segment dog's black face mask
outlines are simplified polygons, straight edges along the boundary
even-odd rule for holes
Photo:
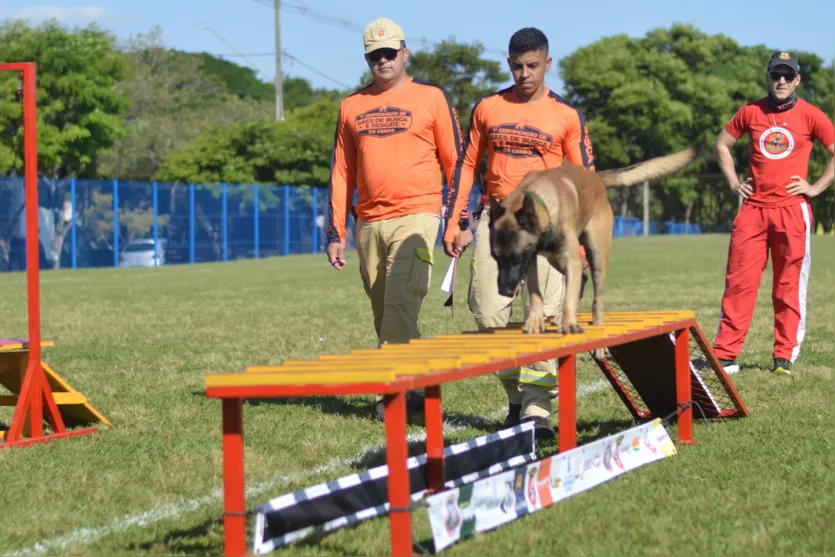
[[[494,200],[491,201],[489,230],[491,253],[498,266],[498,291],[502,296],[514,297],[518,288],[525,277],[537,251],[538,237],[536,233],[536,218],[531,201],[526,196],[526,200],[521,209],[512,215],[510,219],[498,220],[506,214],[506,210]]]

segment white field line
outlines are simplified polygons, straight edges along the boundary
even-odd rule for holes
[[[70,549],[89,545],[111,534],[121,533],[138,528],[144,528],[162,521],[177,518],[185,514],[223,503],[223,489],[216,489],[206,495],[190,499],[183,499],[136,514],[119,517],[104,526],[79,528],[58,536],[42,540],[29,547],[7,554],[15,556],[65,553]],[[246,488],[246,499],[259,496],[277,487],[338,469],[346,468],[359,463],[368,458],[381,454],[385,451],[384,445],[365,450],[355,457],[332,459],[319,467],[285,475],[279,475]],[[450,433],[466,429],[478,420],[494,421],[505,414],[507,408],[501,408],[479,418],[458,420],[454,423],[444,421],[444,433]],[[602,380],[594,383],[578,386],[577,397],[581,398],[600,391],[609,386],[608,382]],[[419,443],[425,440],[425,431],[408,435],[409,444]]]

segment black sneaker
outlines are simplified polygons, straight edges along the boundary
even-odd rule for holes
[[[736,363],[735,359],[729,360],[719,358],[718,360],[727,374],[737,374],[740,370],[740,366]],[[708,360],[704,357],[700,355],[692,359],[691,363],[697,371],[702,371],[708,367]]]
[[[772,370],[773,373],[783,375],[791,375],[792,365],[791,361],[784,359],[780,358],[776,358],[774,361],[774,366]]]
[[[551,426],[547,418],[537,416],[535,417],[529,417],[522,420],[524,422],[533,421],[535,425],[534,429],[535,441],[554,441],[556,438],[555,430]]]
[[[421,393],[412,391],[406,392],[406,403],[407,411],[423,411],[425,398]],[[376,416],[378,420],[384,422],[385,420],[385,403],[383,399],[376,402],[375,407]]]
[[[425,399],[424,395],[418,392],[412,391],[408,391],[406,394],[406,402],[407,410],[419,411],[423,411]]]
[[[521,404],[517,404],[509,403],[508,414],[503,423],[504,428],[512,427],[520,424],[521,422],[520,413],[521,415]]]

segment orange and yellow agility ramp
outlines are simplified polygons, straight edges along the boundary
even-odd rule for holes
[[[24,446],[56,438],[80,436],[94,432],[95,428],[66,429],[99,423],[110,425],[109,421],[95,408],[88,401],[84,395],[74,389],[42,360],[38,369],[30,363],[30,346],[26,339],[0,338],[0,383],[9,394],[0,394],[0,407],[14,407],[15,411],[10,425],[6,428],[0,428],[0,449],[16,446]],[[52,431],[51,435],[44,435],[43,424],[44,419],[50,424]],[[53,342],[45,340],[40,343],[41,348],[52,346]]]
[[[207,397],[222,399],[224,472],[224,554],[237,557],[245,554],[246,506],[244,491],[243,401],[247,399],[331,395],[385,395],[386,461],[389,469],[388,484],[392,556],[411,555],[412,549],[409,479],[407,467],[408,449],[406,434],[406,392],[422,387],[425,392],[425,417],[428,484],[431,492],[444,488],[444,443],[442,423],[441,385],[549,359],[558,359],[559,449],[561,453],[576,446],[576,354],[604,349],[606,357],[596,361],[631,413],[641,421],[677,414],[679,444],[692,444],[692,406],[698,406],[706,416],[718,418],[747,416],[747,409],[712,352],[691,311],[652,312],[606,313],[603,326],[591,326],[591,314],[578,315],[585,333],[576,335],[557,334],[554,328],[536,336],[522,333],[521,324],[484,332],[447,335],[338,355],[324,355],[315,360],[287,361],[280,365],[248,367],[247,372],[206,376]],[[701,352],[709,365],[698,371],[691,363],[691,352]]]

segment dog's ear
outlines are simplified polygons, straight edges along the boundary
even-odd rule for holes
[[[515,214],[516,219],[518,224],[522,229],[532,233],[538,233],[538,220],[535,208],[535,203],[532,197],[525,192],[523,199],[522,206]]]
[[[491,222],[493,222],[502,216],[503,216],[506,211],[504,207],[492,196],[490,196],[490,216]]]

